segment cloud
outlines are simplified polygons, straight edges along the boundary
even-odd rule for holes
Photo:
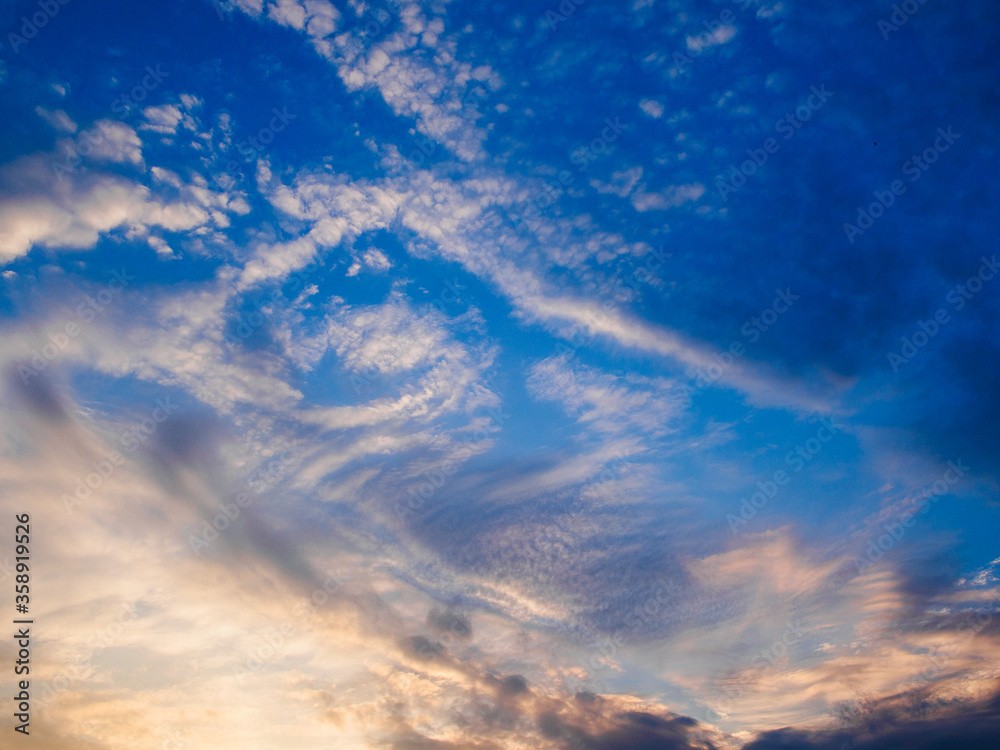
[[[572,366],[566,356],[549,357],[533,366],[526,382],[529,389],[536,397],[559,402],[583,425],[602,433],[625,436],[647,435],[661,436],[675,428],[684,412],[686,401],[678,385],[665,378],[648,378],[632,374],[618,377],[580,365]]]
[[[645,185],[641,186],[632,196],[632,203],[636,210],[642,212],[653,210],[664,210],[681,205],[687,202],[696,201],[705,194],[705,186],[699,183],[672,186],[662,191],[653,193],[645,191]]]
[[[77,138],[74,147],[76,152],[91,160],[118,163],[130,163],[134,165],[141,165],[143,161],[141,149],[142,143],[135,131],[125,123],[104,119],[96,121],[90,128],[81,132]]]
[[[663,105],[660,101],[652,99],[641,99],[639,105],[641,110],[650,117],[654,119],[659,119],[663,116],[664,109]]]
[[[461,160],[470,161],[482,159],[485,133],[474,124],[479,117],[477,103],[501,86],[500,77],[487,65],[475,65],[458,60],[457,37],[444,35],[444,18],[429,18],[417,4],[410,4],[392,8],[398,15],[398,27],[377,36],[372,44],[363,31],[365,21],[336,36],[328,36],[339,27],[340,15],[327,0],[309,0],[304,6],[295,0],[277,0],[268,5],[268,17],[281,24],[302,30],[308,13],[311,20],[305,28],[319,54],[333,64],[349,92],[371,87],[376,89],[396,115],[414,119],[418,131],[444,145]],[[256,17],[261,16],[262,6],[240,2],[239,9]]]
[[[629,194],[638,183],[642,176],[643,171],[642,167],[634,167],[626,170],[614,172],[612,175],[612,182],[609,184],[602,183],[596,179],[591,181],[591,185],[601,193],[611,193],[623,198]]]
[[[144,123],[140,126],[140,130],[149,130],[163,134],[176,134],[178,125],[184,116],[180,109],[176,105],[168,104],[164,105],[146,107],[143,111]]]
[[[62,110],[49,110],[39,105],[35,108],[36,113],[46,121],[51,126],[59,132],[63,134],[71,134],[76,132],[78,128],[77,124]]]
[[[725,44],[732,40],[737,34],[737,29],[734,25],[724,24],[713,30],[695,37],[687,37],[686,42],[688,49],[694,52],[700,52],[708,48],[719,45]]]
[[[887,750],[904,747],[919,750],[954,747],[982,750],[993,747],[1000,732],[1000,696],[981,701],[938,702],[921,693],[911,693],[865,702],[848,707],[843,714],[850,726],[842,729],[811,730],[781,729],[765,733],[744,746],[743,750],[837,750],[846,746],[860,750]]]

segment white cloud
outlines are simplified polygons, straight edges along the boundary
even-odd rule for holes
[[[197,176],[193,184],[184,184],[175,173],[154,166],[151,171],[153,178],[177,191],[178,200],[161,200],[148,187],[115,175],[88,172],[84,174],[72,169],[70,160],[50,153],[24,158],[0,168],[0,261],[7,262],[26,253],[35,245],[79,250],[94,247],[101,235],[117,228],[126,229],[129,237],[145,238],[149,227],[160,227],[169,231],[197,230],[212,220],[223,227],[229,222],[222,212],[248,213],[249,207],[241,197],[209,190],[198,183],[205,180]],[[131,128],[117,123],[104,124],[95,130],[82,133],[79,138],[89,137],[88,157],[93,160],[130,161],[142,158],[135,146],[138,140]],[[62,142],[63,154],[73,155],[71,142]]]
[[[164,134],[176,134],[178,124],[182,121],[183,114],[177,106],[172,104],[146,107],[142,112],[146,122],[140,126],[140,130],[149,130]]]
[[[664,107],[662,103],[653,99],[641,99],[639,105],[641,110],[649,116],[655,119],[658,119],[662,117],[664,111]]]
[[[646,192],[643,185],[632,195],[632,203],[636,210],[642,212],[653,210],[664,210],[681,205],[690,201],[697,201],[705,192],[704,186],[699,183],[672,186],[663,191],[654,193]]]
[[[479,106],[502,84],[499,75],[487,65],[474,66],[457,59],[458,48],[457,37],[444,37],[445,21],[439,17],[428,19],[418,4],[404,5],[399,12],[400,29],[380,36],[373,45],[361,34],[351,31],[327,38],[339,26],[340,14],[327,0],[308,0],[304,6],[296,0],[276,0],[268,6],[268,17],[278,23],[306,32],[312,38],[316,50],[334,65],[347,88],[352,91],[367,87],[375,87],[397,115],[415,118],[417,131],[444,145],[462,160],[471,161],[483,158],[482,143],[487,134],[474,124],[480,115]],[[243,0],[238,4],[244,12],[259,18],[262,9]],[[481,81],[480,95],[467,96],[467,85],[472,81]],[[433,55],[422,54],[429,49]]]
[[[603,194],[614,194],[623,198],[627,196],[633,189],[641,178],[643,171],[642,167],[634,167],[626,170],[620,171],[612,173],[612,183],[603,183],[596,179],[592,180],[590,184],[599,192]]]
[[[273,0],[268,6],[268,13],[269,17],[282,25],[289,26],[298,30],[303,30],[305,27],[305,20],[306,14],[305,9],[299,1],[295,0]]]
[[[349,182],[345,176],[303,172],[290,187],[280,183],[264,164],[259,169],[261,190],[274,206],[294,217],[312,221],[312,228],[301,241],[310,243],[272,253],[263,251],[244,270],[244,283],[249,284],[264,278],[280,278],[312,261],[317,246],[332,247],[367,230],[383,228],[397,222],[420,237],[409,245],[412,252],[461,263],[467,271],[481,277],[512,302],[516,315],[525,323],[539,323],[560,336],[572,337],[582,331],[626,347],[671,358],[687,369],[716,367],[716,350],[631,314],[627,308],[607,308],[606,299],[614,295],[613,280],[567,288],[564,281],[557,285],[549,276],[558,265],[592,279],[596,267],[622,256],[640,257],[650,250],[644,243],[628,243],[619,235],[600,232],[587,217],[540,219],[531,225],[534,236],[530,241],[510,234],[504,225],[487,223],[484,205],[514,206],[533,195],[528,186],[486,171],[475,180],[458,183],[420,170],[372,184],[366,181]],[[747,392],[757,404],[779,405],[829,413],[832,384],[818,378],[807,384],[789,383],[762,364],[737,359],[718,377],[718,384]],[[631,195],[646,210],[667,208],[695,199],[705,191],[701,184],[675,186],[654,195],[637,190]]]
[[[733,39],[737,33],[737,27],[728,24],[717,27],[715,30],[693,37],[687,37],[686,42],[688,49],[694,52],[698,52],[711,47],[727,43]]]
[[[572,362],[563,356],[554,356],[533,365],[527,384],[530,391],[538,398],[558,402],[582,423],[602,433],[627,437],[639,434],[658,436],[676,429],[679,417],[683,414],[687,401],[676,384],[665,378],[650,378],[632,374],[617,376]]]
[[[35,108],[36,113],[46,121],[51,126],[59,132],[63,134],[71,134],[76,132],[78,128],[77,123],[70,118],[64,110],[49,110],[39,105]]]
[[[132,128],[118,121],[103,119],[96,122],[89,128],[78,135],[74,147],[76,152],[88,159],[96,161],[106,161],[139,165],[143,163],[141,148],[142,141]]]
[[[175,173],[169,170],[157,166],[153,166],[150,171],[155,180],[162,182],[174,188],[180,188],[182,184],[180,177]]]

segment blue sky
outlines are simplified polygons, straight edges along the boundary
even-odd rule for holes
[[[39,657],[37,730],[54,747],[244,746],[395,748],[889,747],[941,738],[983,748],[996,733],[1000,339],[995,223],[1000,20],[987,2],[828,5],[786,1],[491,4],[304,0],[205,0],[158,3],[53,1],[0,7],[0,265],[3,385],[3,508],[32,514],[39,528],[38,612],[52,647]]]

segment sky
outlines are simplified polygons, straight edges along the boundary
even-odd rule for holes
[[[988,0],[820,3],[803,0],[454,2],[286,0],[19,0],[0,3],[0,472],[2,606],[15,617],[15,515],[30,514],[31,740],[36,748],[342,748],[404,750],[770,750],[995,747],[1000,733],[1000,388],[1000,287],[997,239],[1000,15]],[[15,690],[16,641],[0,640],[5,690]],[[3,733],[17,724],[7,703]]]

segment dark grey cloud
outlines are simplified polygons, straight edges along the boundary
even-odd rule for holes
[[[526,679],[521,675],[508,675],[501,680],[500,688],[500,692],[505,695],[515,695],[528,692],[528,687]]]
[[[788,728],[767,732],[744,746],[742,750],[899,750],[993,750],[1000,746],[1000,692],[987,702],[943,704],[928,699],[920,693],[877,701],[862,701],[839,712],[851,724],[842,730],[810,731]]]
[[[612,716],[612,728],[593,730],[567,720],[551,712],[542,713],[538,717],[538,727],[541,734],[548,739],[555,740],[566,750],[712,750],[716,746],[700,734],[698,722],[690,717],[673,715],[661,716],[649,712],[627,711]]]
[[[439,632],[447,633],[463,639],[471,638],[472,633],[472,627],[468,617],[450,608],[443,609],[435,606],[427,615],[427,624]]]
[[[68,421],[69,415],[64,405],[64,401],[45,373],[23,376],[18,370],[18,365],[9,367],[7,374],[7,382],[9,390],[15,398],[15,402],[34,414],[50,422],[63,423]],[[30,363],[19,363],[25,367],[30,367]]]

